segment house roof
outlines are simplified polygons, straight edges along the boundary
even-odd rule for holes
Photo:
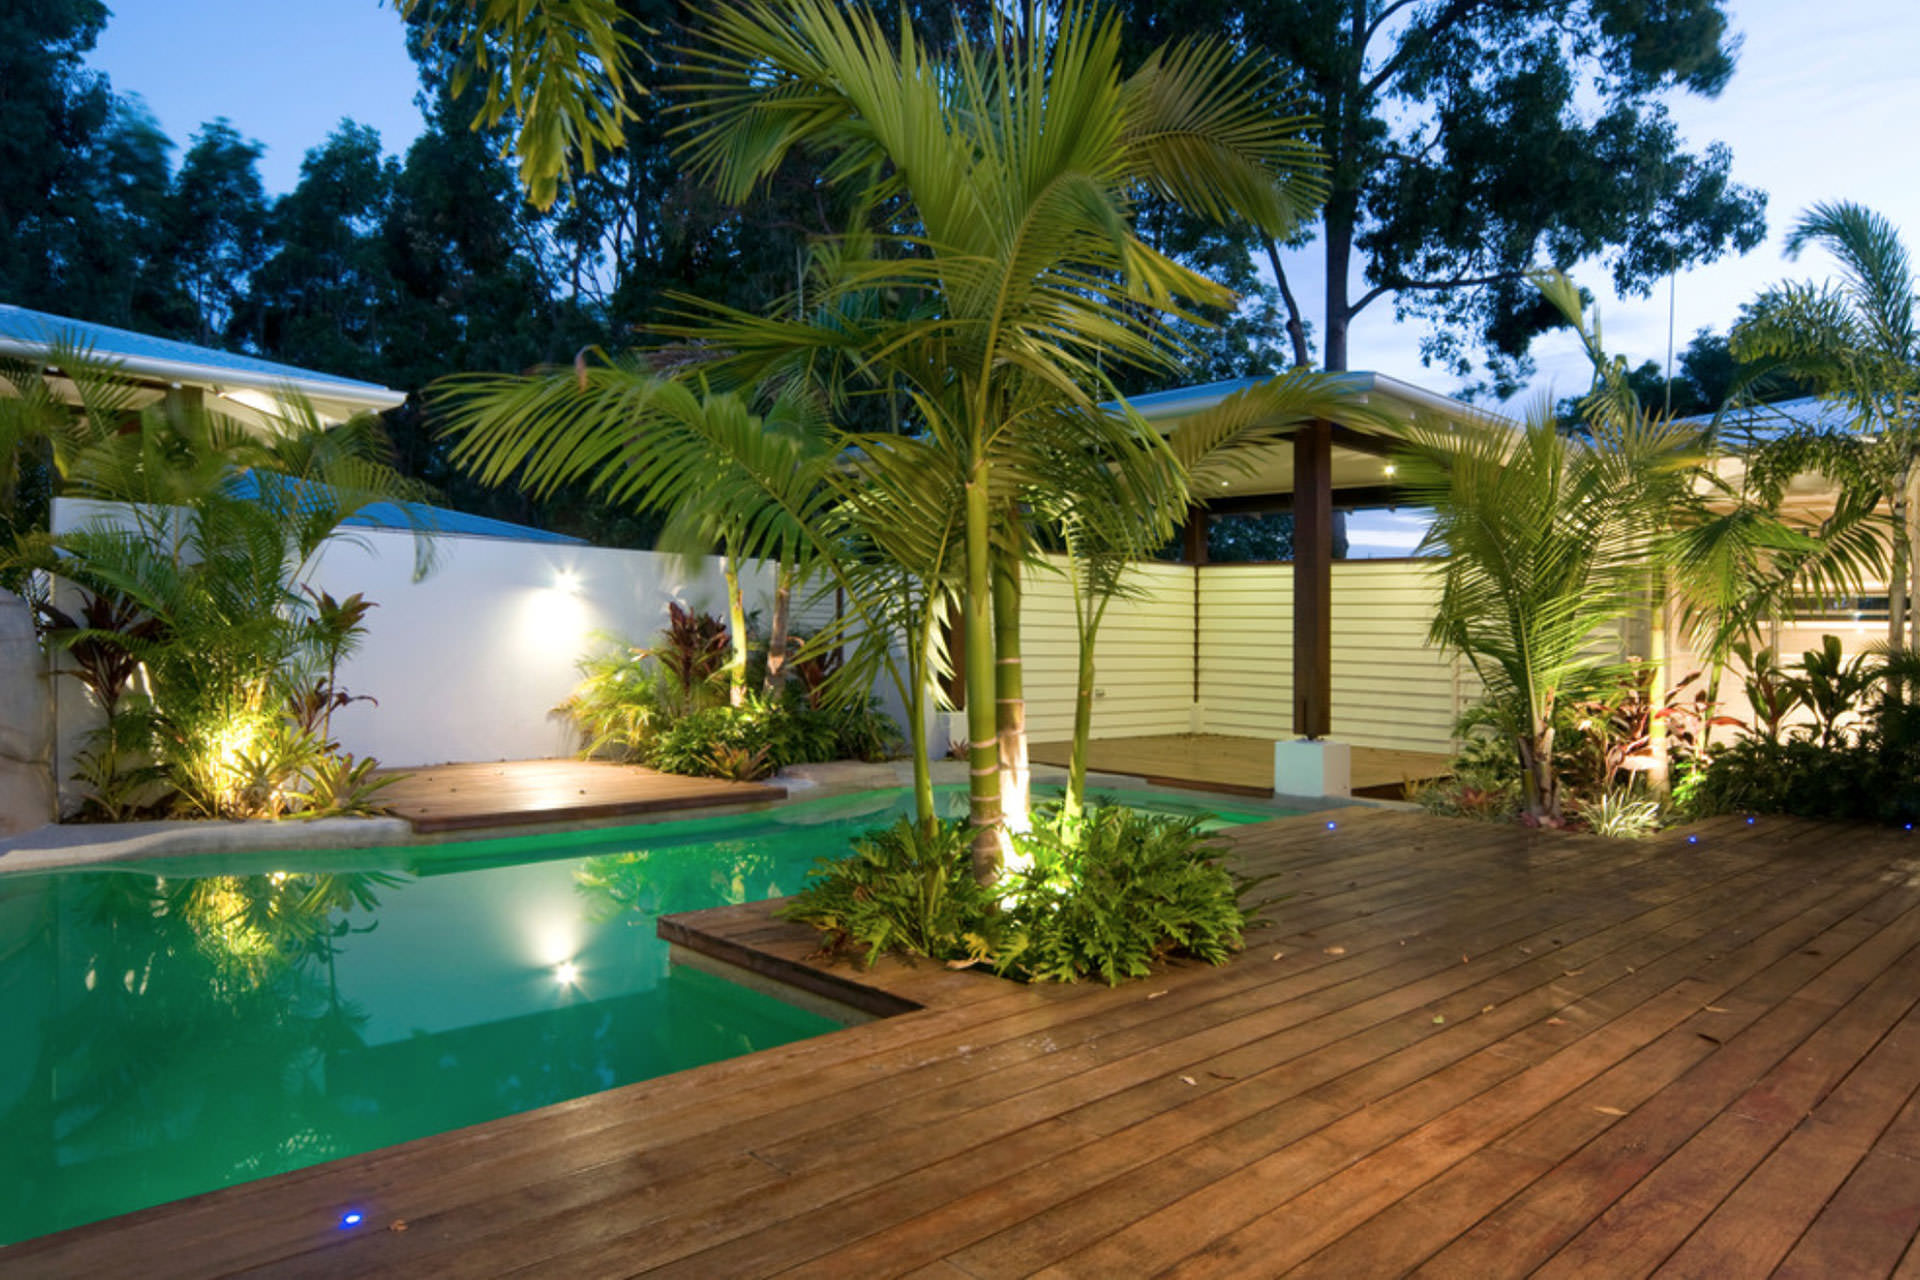
[[[417,502],[377,502],[367,504],[342,522],[346,527],[379,529],[569,545],[588,545],[581,538]],[[249,471],[234,473],[225,486],[234,497],[252,501],[260,496],[263,484],[282,483],[281,478]]]
[[[1824,432],[1846,431],[1855,425],[1857,414],[1843,402],[1812,396],[1807,396],[1763,404],[1725,408],[1716,415],[1700,415],[1682,420],[1702,427],[1717,424],[1721,431],[1731,430],[1757,435],[1766,435],[1794,427],[1809,428]]]
[[[72,319],[8,304],[0,304],[0,356],[44,362],[59,346],[75,348],[116,367],[130,377],[173,385],[201,387],[247,410],[272,412],[290,393],[307,399],[324,420],[339,421],[356,414],[391,409],[405,402],[405,393],[372,383],[114,327]]]

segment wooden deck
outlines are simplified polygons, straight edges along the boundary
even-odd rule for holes
[[[25,1243],[0,1253],[0,1271],[18,1275],[549,1276],[1243,1276],[1920,1276],[1920,845],[1913,836],[1776,820],[1722,822],[1632,845],[1380,811],[1342,810],[1325,821],[1298,819],[1238,829],[1239,858],[1290,894],[1248,952],[1220,969],[1186,965],[1124,988],[1023,988],[977,973],[898,965],[833,971],[924,1008],[812,1040]],[[681,930],[788,965],[804,962],[809,940],[752,906],[680,918]],[[337,1228],[347,1206],[368,1214],[362,1229]]]
[[[1089,770],[1137,776],[1155,784],[1233,794],[1265,797],[1273,795],[1273,740],[1213,734],[1182,734],[1095,740],[1089,744]],[[1398,799],[1406,784],[1443,777],[1448,773],[1449,758],[1440,754],[1354,746],[1351,750],[1352,785],[1356,795]],[[1065,767],[1070,764],[1070,742],[1031,744],[1030,755],[1036,762]]]
[[[782,787],[666,774],[640,766],[572,758],[440,765],[401,771],[399,780],[379,794],[382,804],[422,833],[609,817],[778,800],[786,795]]]

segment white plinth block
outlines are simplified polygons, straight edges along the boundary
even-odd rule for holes
[[[1351,750],[1348,744],[1334,741],[1300,739],[1275,742],[1274,755],[1274,789],[1277,794],[1310,797],[1347,797],[1351,795]]]

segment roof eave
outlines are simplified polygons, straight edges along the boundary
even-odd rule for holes
[[[215,390],[248,389],[284,397],[290,393],[312,401],[324,402],[358,411],[380,411],[395,408],[406,401],[406,393],[373,384],[339,380],[277,377],[260,372],[187,362],[103,352],[100,356],[124,374],[167,382],[208,387]],[[0,336],[0,356],[44,362],[51,354],[46,343]]]

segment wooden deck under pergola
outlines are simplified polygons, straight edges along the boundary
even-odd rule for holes
[[[1890,1276],[1920,1273],[1920,845],[1908,834],[1788,821],[1725,819],[1633,844],[1367,809],[1241,828],[1232,837],[1239,865],[1286,894],[1245,953],[1223,968],[1181,964],[1119,989],[1016,986],[981,973],[887,963],[870,972],[810,958],[812,939],[755,904],[662,922],[681,941],[823,985],[863,987],[906,1012],[811,1040],[105,1222],[0,1251],[4,1274],[188,1276],[770,1275],[1447,1275]],[[339,1229],[343,1205],[367,1214],[361,1229]]]
[[[1096,739],[1088,743],[1087,764],[1092,772],[1140,777],[1151,784],[1263,798],[1274,794],[1274,743],[1269,739],[1219,734],[1182,734]],[[1449,757],[1433,752],[1359,747],[1352,748],[1352,788],[1354,795],[1380,799],[1403,799],[1409,788],[1447,776],[1451,767]],[[1072,742],[1041,742],[1029,747],[1033,762],[1060,767],[1070,767]]]

